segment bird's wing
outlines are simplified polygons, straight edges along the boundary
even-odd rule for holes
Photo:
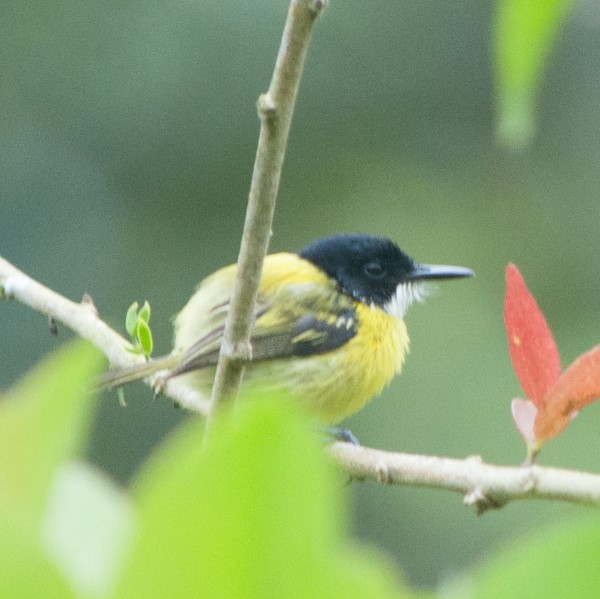
[[[351,298],[318,285],[304,283],[296,285],[288,285],[269,300],[259,295],[250,337],[253,361],[297,357],[306,357],[331,351],[348,342],[357,332],[356,312]],[[169,374],[175,376],[217,364],[229,305],[228,301],[219,303],[218,308],[212,310],[211,328],[202,335],[182,352],[180,364]]]

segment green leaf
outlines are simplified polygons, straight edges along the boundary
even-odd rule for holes
[[[122,491],[102,472],[82,462],[70,462],[62,466],[54,479],[42,527],[42,542],[46,551],[78,592],[84,595],[105,596],[111,591],[117,579],[125,554],[129,548],[134,525],[134,513],[129,497]]]
[[[475,576],[471,596],[475,599],[483,598],[488,599],[528,599],[535,597],[566,599],[570,598],[585,599],[597,599],[600,585],[600,517],[594,516],[563,524],[527,540],[520,540],[484,565]]]
[[[87,438],[91,420],[96,406],[94,398],[85,388],[88,381],[99,371],[101,355],[87,343],[79,340],[66,345],[48,357],[0,399],[0,512],[13,519],[32,532],[37,531],[49,488],[55,472],[59,465],[76,454]]]
[[[148,323],[150,319],[151,311],[150,305],[146,300],[144,303],[138,314],[138,319],[140,319],[146,323]]]
[[[138,320],[138,313],[139,303],[135,300],[129,307],[126,314],[125,324],[126,330],[130,336],[130,337],[134,338],[137,324]]]
[[[76,596],[54,565],[41,549],[37,535],[25,534],[8,514],[0,509],[0,577],[0,597],[14,599],[29,599],[33,598],[56,599],[67,599]]]
[[[560,27],[569,15],[574,4],[573,0],[499,0],[494,33],[498,123],[497,132],[500,141],[515,149],[522,149],[532,141],[535,132],[536,96],[549,55],[556,40]]]
[[[235,417],[212,430],[208,445],[203,446],[201,426],[194,422],[185,427],[147,464],[134,489],[139,509],[139,536],[117,597],[163,597],[310,598],[314,597],[383,598],[406,596],[396,586],[384,556],[364,553],[345,539],[345,502],[343,477],[336,475],[326,460],[323,449],[285,402],[255,401],[237,404]]]
[[[20,598],[41,597],[70,597],[74,596],[49,553],[41,544],[41,526],[47,516],[47,501],[53,487],[55,476],[63,463],[77,453],[87,438],[96,401],[84,388],[100,368],[100,354],[85,342],[77,341],[68,344],[48,357],[0,399],[0,540],[0,597]]]
[[[147,323],[143,319],[138,319],[137,330],[137,339],[141,348],[143,354],[147,357],[151,355],[153,348],[153,341],[151,331]]]

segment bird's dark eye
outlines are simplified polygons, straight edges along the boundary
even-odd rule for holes
[[[371,261],[364,266],[364,271],[367,276],[372,279],[379,280],[385,277],[387,273],[387,269],[378,261]]]

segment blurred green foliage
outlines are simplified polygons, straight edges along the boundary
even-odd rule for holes
[[[499,0],[495,28],[495,39],[498,106],[499,117],[498,130],[499,137],[504,143],[517,149],[521,149],[533,141],[535,131],[537,91],[549,54],[555,43],[557,32],[570,13],[574,4],[573,0],[549,0],[542,2],[535,0]]]
[[[0,532],[0,595],[14,599],[37,597],[172,597],[285,598],[336,597],[373,599],[432,596],[402,586],[388,557],[347,540],[347,489],[339,472],[328,462],[320,442],[287,401],[279,397],[243,399],[234,414],[216,423],[206,444],[198,420],[183,425],[148,459],[128,492],[118,488],[110,478],[76,458],[85,439],[81,434],[90,418],[89,397],[82,393],[82,387],[97,369],[98,355],[80,340],[51,355],[2,401],[0,413],[0,454],[19,466],[18,475],[5,460],[0,466]],[[499,597],[593,597],[597,596],[600,523],[597,516],[555,527],[551,532],[517,544],[444,585],[439,596]],[[74,428],[75,434],[65,439],[65,428]]]
[[[598,540],[600,536],[600,521],[597,514],[592,517],[562,523],[542,533],[525,539],[521,539],[496,555],[477,572],[473,579],[472,596],[484,599],[502,599],[510,596],[516,599],[527,599],[533,597],[593,598],[597,596],[600,582],[600,572],[597,565],[600,556]]]
[[[365,553],[341,542],[345,516],[342,478],[327,465],[319,442],[310,437],[304,424],[296,422],[284,407],[285,403],[277,398],[268,402],[249,402],[236,412],[236,421],[213,431],[207,447],[202,449],[202,430],[196,422],[188,425],[168,442],[142,471],[133,489],[138,508],[140,532],[119,592],[125,597],[298,597],[400,597],[383,557]]]
[[[0,595],[13,599],[36,597],[222,597],[291,598],[322,597],[375,598],[410,596],[401,591],[384,557],[361,549],[347,542],[342,478],[327,461],[321,445],[284,401],[249,401],[226,423],[221,422],[205,446],[202,442],[202,428],[194,421],[183,427],[148,461],[134,485],[132,499],[88,464],[72,462],[82,443],[83,421],[89,421],[90,409],[81,388],[93,373],[99,357],[80,341],[50,357],[4,400],[0,414],[0,453],[21,467],[17,476],[6,463],[0,464],[0,530],[4,533],[0,551]],[[64,433],[65,427],[73,427],[80,443],[74,444]],[[24,423],[19,412],[29,415]],[[49,418],[50,404],[56,412]]]
[[[90,425],[97,406],[91,397],[82,398],[82,390],[94,367],[98,369],[100,362],[100,355],[89,348],[85,351],[81,342],[55,353],[8,393],[3,395],[0,407],[0,436],[3,446],[0,456],[0,500],[5,514],[15,527],[26,530],[39,527],[41,515],[45,507],[45,499],[54,473],[62,463],[75,456],[89,434]],[[70,370],[63,372],[63,365],[70,363]]]
[[[490,462],[519,463],[523,448],[509,416],[509,402],[520,390],[509,364],[502,324],[503,269],[509,259],[518,264],[557,338],[564,363],[598,342],[600,179],[600,140],[595,125],[600,118],[600,8],[589,0],[577,3],[540,75],[536,70],[537,135],[527,152],[513,154],[495,145],[493,44],[496,2],[332,2],[314,31],[283,174],[271,249],[295,250],[316,236],[337,231],[363,231],[392,237],[419,261],[468,265],[478,273],[474,281],[442,285],[438,296],[407,314],[413,349],[403,372],[386,393],[348,423],[363,443],[388,449],[458,456],[477,453]],[[133,297],[147,297],[152,305],[155,354],[170,351],[170,317],[182,307],[200,278],[237,257],[258,128],[254,103],[268,84],[287,7],[284,1],[203,0],[199,3],[126,2],[5,0],[0,11],[0,172],[0,253],[37,279],[73,299],[90,292],[102,316],[118,330]],[[365,483],[352,485],[352,519],[355,536],[384,550],[414,583],[432,585],[451,579],[473,561],[545,523],[576,516],[583,508],[550,504],[520,504],[478,520],[451,495]],[[87,457],[120,481],[128,481],[159,439],[185,416],[140,385],[127,391],[128,409],[120,409],[114,393],[104,397],[87,448]],[[0,304],[0,335],[3,352],[0,387],[6,388],[56,345],[45,320],[20,305]],[[541,463],[586,469],[597,468],[599,406],[591,406],[544,453]],[[47,570],[43,556],[34,567]]]

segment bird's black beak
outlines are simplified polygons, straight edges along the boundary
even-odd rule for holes
[[[435,280],[439,280],[470,277],[474,276],[474,272],[468,268],[456,266],[442,265],[437,265],[415,264],[413,269],[403,277],[403,281]]]

